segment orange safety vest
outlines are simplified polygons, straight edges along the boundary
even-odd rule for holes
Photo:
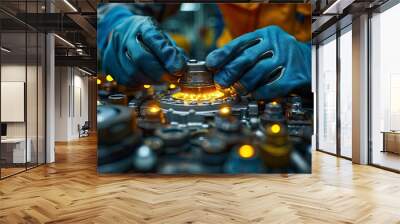
[[[229,4],[225,3],[218,4],[224,18],[225,28],[217,42],[217,46],[220,47],[224,45],[233,39],[248,32],[251,32],[257,29],[271,25],[277,25],[290,34],[296,37],[297,40],[305,42],[311,40],[311,4],[273,4],[251,3],[253,4],[245,3],[233,3]]]

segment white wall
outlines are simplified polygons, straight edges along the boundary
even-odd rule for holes
[[[25,68],[26,70],[25,65],[21,65],[16,64],[12,65],[2,65],[1,68],[1,80],[4,81],[16,81],[25,82],[25,73],[26,75]],[[7,137],[25,137],[25,123],[23,122],[10,122],[12,123],[7,123]],[[7,108],[1,108],[1,110],[5,110]]]
[[[81,72],[78,69],[70,67],[56,67],[56,80],[55,87],[56,85],[55,98],[55,123],[56,127],[55,138],[56,141],[68,141],[78,138],[78,125],[83,125],[88,119],[88,78]]]
[[[69,98],[68,94],[69,92],[68,88],[70,83],[68,73],[68,67],[56,67],[55,70],[55,141],[64,141],[68,140],[68,119],[69,113],[68,109],[69,105],[68,102]]]
[[[74,125],[75,128],[79,124],[82,126],[85,122],[89,120],[89,100],[88,95],[89,97],[88,90],[88,77],[83,73],[78,71],[79,75],[75,75],[75,86],[81,90],[80,101],[81,109],[81,113],[80,110],[79,112],[77,107],[75,107],[75,117],[76,119]],[[78,129],[76,128],[73,130],[76,131],[74,135],[74,136],[78,136]],[[75,100],[77,100],[77,97],[75,97]]]
[[[17,64],[5,64],[1,66],[1,81],[11,81],[26,82],[25,77],[28,71],[27,102],[27,109],[28,131],[28,138],[29,136],[29,130],[31,126],[34,131],[36,136],[36,122],[37,118],[36,109],[37,104],[36,89],[37,82],[36,77],[36,66],[28,66]],[[25,137],[25,122],[7,122],[7,133],[9,137]],[[2,110],[6,110],[8,108],[2,108]],[[37,105],[40,107],[43,105]]]

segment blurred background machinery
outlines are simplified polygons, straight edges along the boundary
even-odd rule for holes
[[[238,96],[233,89],[222,89],[214,84],[212,74],[206,68],[203,61],[189,60],[187,72],[178,82],[155,86],[145,85],[138,89],[128,89],[119,86],[111,80],[99,85],[98,120],[98,169],[99,173],[150,172],[167,174],[214,173],[311,173],[311,163],[312,105],[308,102],[295,94],[269,102],[257,101],[250,96]]]

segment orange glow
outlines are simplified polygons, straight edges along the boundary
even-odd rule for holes
[[[274,101],[273,100],[272,105],[277,105],[277,103],[278,102]]]
[[[176,87],[176,85],[172,83],[170,84],[169,85],[170,90],[171,89],[175,89]]]
[[[245,158],[245,159],[250,158],[254,156],[255,152],[254,148],[250,145],[244,145],[240,147],[238,151],[240,157]]]
[[[151,106],[151,108],[150,106],[148,110],[150,113],[154,113],[154,114],[159,112],[160,110],[161,109],[157,106]]]
[[[223,98],[226,95],[222,92],[217,90],[214,91],[202,93],[181,92],[174,93],[172,96],[175,100],[176,99],[182,100],[186,102],[191,101],[212,101]]]
[[[231,108],[228,106],[224,106],[219,109],[219,113],[222,115],[229,115],[231,112]]]
[[[106,78],[106,79],[108,82],[112,82],[114,80],[112,76],[111,75],[107,75]]]
[[[276,134],[280,132],[281,128],[279,124],[273,124],[270,129],[272,133]]]

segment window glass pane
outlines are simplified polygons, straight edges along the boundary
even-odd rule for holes
[[[392,8],[380,14],[374,15],[371,21],[372,25],[372,52],[371,56],[372,60],[371,95],[371,116],[372,123],[371,127],[372,139],[372,163],[398,170],[400,170],[400,102],[399,98],[400,92],[400,68],[399,57],[400,47],[399,43],[400,37],[400,32],[393,27],[397,27],[400,20],[400,3]]]
[[[45,63],[45,35],[22,21],[27,21],[37,24],[38,17],[34,14],[44,12],[45,0],[37,0],[33,1],[0,1],[0,7],[7,8],[8,13],[0,12],[0,34],[1,56],[0,60],[1,72],[0,78],[1,83],[0,87],[2,95],[0,99],[1,125],[2,123],[1,134],[2,138],[0,146],[0,177],[3,178],[45,162],[45,71],[44,67]]]
[[[334,37],[332,40],[324,44],[319,46],[318,51],[318,92],[318,131],[319,129],[318,138],[318,148],[321,150],[333,153],[336,153],[336,41]]]
[[[341,145],[340,149],[341,151],[341,155],[347,157],[352,158],[352,34],[351,30],[341,35],[340,40],[340,98],[340,108],[341,134]]]
[[[25,110],[26,76],[26,32],[1,32],[1,47],[8,50],[1,50],[1,108],[1,122],[2,126],[1,153],[1,170],[2,178],[25,170],[26,162],[30,162],[31,158],[30,141],[26,141],[26,127]]]
[[[26,92],[27,90],[26,100],[27,108],[26,106],[27,116],[27,140],[30,145],[30,160],[27,164],[28,168],[33,167],[37,165],[37,158],[38,156],[37,151],[38,147],[37,142],[37,134],[38,130],[37,119],[37,98],[38,98],[37,94],[38,88],[37,89],[38,77],[38,71],[37,64],[38,60],[37,53],[38,38],[36,32],[28,32],[27,37],[28,41],[27,42],[28,54],[27,69]]]

